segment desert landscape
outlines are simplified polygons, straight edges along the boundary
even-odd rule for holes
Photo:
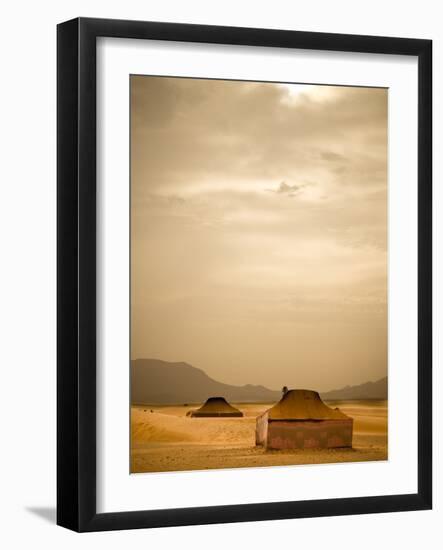
[[[165,76],[131,75],[131,225],[130,256],[131,270],[130,349],[131,473],[183,471],[388,460],[387,220],[388,126],[388,89],[271,82],[259,82]]]
[[[186,415],[189,411],[197,408],[200,404],[164,405],[136,405],[131,407],[131,473],[198,470],[228,468],[352,462],[388,460],[387,423],[388,409],[386,400],[350,400],[346,401],[326,401],[327,406],[337,407],[354,420],[353,439],[352,448],[320,449],[267,450],[255,444],[256,417],[272,406],[274,403],[231,403],[245,414],[243,418],[192,418]]]

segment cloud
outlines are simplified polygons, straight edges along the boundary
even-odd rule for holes
[[[258,179],[296,181],[313,179],[324,182],[347,182],[354,173],[364,178],[368,187],[380,180],[376,166],[385,167],[387,135],[386,123],[387,95],[385,90],[339,87],[335,88],[328,101],[310,101],[307,92],[301,95],[302,99],[292,106],[281,101],[286,92],[271,84],[147,77],[133,77],[131,90],[134,109],[132,120],[132,162],[135,188],[144,186],[170,188],[171,193],[179,192],[189,182],[201,182],[217,180],[253,181]]]
[[[184,199],[181,197],[176,195],[173,195],[166,197],[169,204],[174,205],[182,205],[185,203],[185,199]]]
[[[268,190],[276,194],[285,195],[290,197],[294,197],[305,185],[290,185],[286,184],[283,180],[283,182],[281,182],[278,188],[274,190],[272,189]]]
[[[320,101],[313,99],[309,88],[288,103],[286,90],[272,84],[139,76],[131,78],[131,132],[132,251],[133,351],[136,356],[170,355],[201,364],[222,380],[222,369],[240,362],[235,374],[238,383],[249,382],[248,374],[263,373],[256,383],[274,384],[267,361],[288,367],[283,379],[290,379],[294,364],[298,364],[296,384],[315,384],[309,377],[323,368],[325,386],[338,372],[352,382],[349,372],[364,366],[368,379],[381,377],[386,369],[387,217],[387,90],[325,86]]]
[[[327,161],[332,162],[342,161],[346,160],[344,156],[330,151],[324,151],[320,153],[320,158]]]

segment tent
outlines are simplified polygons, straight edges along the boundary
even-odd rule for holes
[[[346,415],[337,408],[330,408],[322,401],[318,393],[314,391],[301,389],[288,391],[279,402],[259,416],[256,421],[256,444],[269,449],[318,448],[352,447],[353,419]]]
[[[243,417],[243,413],[239,410],[231,405],[226,401],[224,397],[211,397],[198,409],[194,410],[187,413],[188,416],[195,417]]]

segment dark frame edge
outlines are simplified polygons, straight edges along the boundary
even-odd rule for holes
[[[432,506],[432,467],[433,463],[432,424],[432,307],[432,40],[423,40],[422,48],[418,55],[418,168],[417,172],[418,190],[418,358],[418,493],[431,510]]]
[[[399,495],[303,501],[206,507],[110,513],[97,514],[87,523],[81,526],[80,532],[88,532],[151,528],[174,527],[197,525],[265,521],[351,515],[429,510],[432,506],[418,494]]]
[[[77,294],[78,288],[78,124],[79,103],[78,82],[78,61],[79,25],[77,20],[71,20],[57,26],[57,524],[75,530],[79,530],[78,512],[79,508],[78,449],[79,426],[78,421],[78,304]]]

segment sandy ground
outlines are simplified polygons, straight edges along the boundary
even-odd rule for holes
[[[247,467],[386,460],[387,456],[387,402],[373,401],[328,402],[330,406],[337,406],[345,413],[354,419],[353,449],[290,450],[268,451],[255,446],[255,418],[273,404],[233,404],[246,415],[242,418],[188,418],[185,413],[197,406],[133,406],[131,410],[131,469],[133,473],[142,472],[178,471]]]

